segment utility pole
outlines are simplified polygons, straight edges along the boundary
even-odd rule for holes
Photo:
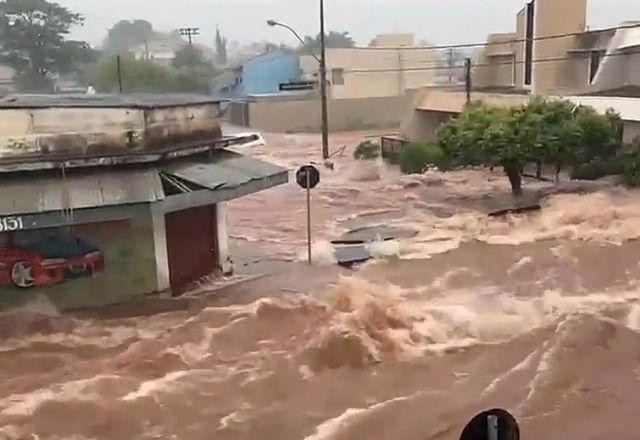
[[[465,61],[465,76],[466,96],[466,100],[467,104],[471,103],[472,80],[471,69],[472,65],[471,62],[471,58],[466,58]]]
[[[322,151],[323,159],[325,160],[329,158],[329,140],[328,117],[327,87],[326,84],[326,58],[325,35],[324,3],[324,0],[320,0],[320,41],[321,45],[320,68],[320,79],[322,126]]]
[[[199,35],[199,28],[180,28],[179,31],[181,36],[186,36],[188,39],[189,45],[191,46],[193,42],[193,37]]]
[[[123,92],[123,84],[122,73],[121,56],[117,54],[116,58],[117,78],[118,76],[119,93],[122,94]]]
[[[312,50],[311,54],[319,65],[319,78],[321,98],[322,130],[322,156],[325,161],[329,156],[329,139],[327,89],[326,78],[326,56],[325,33],[324,6],[324,0],[320,0],[320,38],[321,52],[320,56],[316,55]],[[270,27],[280,26],[290,31],[298,40],[303,47],[305,42],[295,29],[284,23],[271,19],[266,21]]]

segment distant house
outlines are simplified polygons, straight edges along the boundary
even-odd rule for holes
[[[326,50],[327,66],[327,80],[330,84],[330,97],[338,99],[403,96],[408,89],[416,89],[435,84],[435,71],[423,68],[437,62],[435,52],[427,48],[421,49],[415,48],[413,35],[397,34],[376,36],[369,49],[353,48],[330,48]],[[318,78],[319,64],[313,55],[303,55],[300,62],[303,78],[311,77]]]
[[[174,58],[176,52],[182,48],[187,43],[182,43],[167,39],[158,39],[133,47],[130,51],[137,60],[147,60],[155,62],[162,65],[169,66]]]
[[[476,62],[473,74],[473,85],[475,89],[496,90],[510,89],[543,94],[630,94],[640,97],[640,22],[626,22],[617,28],[601,30],[589,30],[586,24],[587,0],[530,0],[516,16],[516,33],[492,34],[488,40],[489,44]]]
[[[175,38],[170,36],[160,36],[152,40],[143,44],[131,48],[130,51],[137,60],[148,60],[164,66],[170,66],[177,52],[187,46],[187,42],[179,38]],[[200,51],[205,59],[212,61],[215,54],[214,50],[210,47],[202,44],[194,43],[193,47]]]
[[[299,59],[296,54],[278,50],[265,53],[246,60],[241,65],[230,68],[216,78],[213,83],[213,91],[221,97],[238,98],[255,95],[279,93],[281,84],[297,81],[300,75]]]

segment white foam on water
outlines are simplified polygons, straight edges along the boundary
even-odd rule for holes
[[[631,309],[626,319],[626,323],[627,327],[635,331],[640,331],[640,304],[635,304]]]
[[[390,284],[372,283],[357,277],[343,277],[328,298],[328,308],[331,318],[326,327],[317,329],[316,336],[309,341],[308,347],[321,352],[327,365],[340,364],[340,358],[349,365],[354,365],[354,355],[363,364],[380,361],[389,356],[402,359],[423,356],[426,351],[432,353],[479,344],[504,342],[535,329],[551,325],[563,317],[581,314],[592,314],[598,316],[604,311],[612,307],[630,307],[638,301],[638,291],[572,296],[549,290],[539,297],[518,297],[503,293],[497,287],[480,287],[473,289],[447,289],[446,284],[436,280],[439,288],[447,291],[439,295],[432,293],[436,289],[425,288],[423,298],[419,290],[405,290]]]
[[[102,382],[117,382],[122,380],[122,377],[114,375],[100,375],[87,379],[83,379],[54,385],[47,389],[39,389],[29,393],[12,395],[0,400],[0,414],[8,416],[30,416],[44,403],[51,401],[85,401],[85,402],[97,400],[101,398],[98,388]]]
[[[520,362],[516,365],[503,374],[494,379],[487,387],[483,392],[483,396],[490,394],[496,390],[500,385],[502,383],[507,380],[516,373],[524,371],[532,367],[534,361],[536,356],[538,355],[538,351],[534,351],[528,355]]]
[[[210,370],[182,370],[171,372],[160,378],[143,382],[139,385],[138,389],[124,396],[121,400],[126,401],[133,401],[147,397],[153,397],[158,394],[165,393],[169,393],[180,387],[180,385],[183,381],[183,379],[190,378],[197,376],[214,376]]]
[[[404,396],[395,398],[380,402],[365,408],[352,408],[348,409],[338,416],[328,420],[317,426],[314,434],[308,436],[303,440],[330,440],[340,433],[340,432],[356,422],[364,416],[376,412],[394,404],[411,400],[423,393],[417,393],[410,396]]]

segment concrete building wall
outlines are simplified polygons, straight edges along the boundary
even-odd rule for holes
[[[575,46],[576,36],[534,41],[533,58],[533,82],[532,86],[535,93],[559,93],[563,91],[572,89],[574,80],[570,76],[572,69],[572,61],[539,62],[539,60],[557,59],[566,57],[569,49]],[[535,20],[534,37],[539,38],[570,33],[585,32],[586,28],[587,0],[535,0]]]
[[[437,139],[437,134],[440,127],[456,117],[456,113],[441,112],[439,111],[417,110],[404,123],[400,131],[401,136],[413,141],[426,142],[435,142]]]
[[[640,142],[640,121],[624,121],[624,139],[623,137],[625,143],[636,142]]]
[[[484,49],[483,53],[475,63],[479,66],[472,71],[472,84],[474,88],[501,87],[515,86],[515,71],[516,67],[515,62],[515,45],[514,41],[518,36],[514,33],[507,33],[505,34],[493,34],[489,36],[488,41],[489,45]]]
[[[279,91],[279,84],[297,80],[300,73],[298,55],[281,52],[272,52],[260,56],[247,61],[243,67],[243,93],[246,95],[276,93]]]
[[[523,41],[526,35],[526,8],[524,8],[518,12],[516,19],[516,39],[518,42],[514,44],[514,49],[517,66],[516,69],[515,82],[516,88],[522,89],[525,87],[524,80],[524,74],[525,68],[524,64],[525,58],[525,43]]]
[[[104,260],[104,270],[91,275],[67,276],[54,283],[41,281],[28,288],[20,288],[15,286],[5,272],[0,273],[0,309],[20,305],[41,296],[46,297],[62,310],[111,304],[127,301],[159,290],[156,263],[156,253],[151,209],[148,204],[110,207],[87,210],[94,221],[59,227],[0,233],[0,256],[4,249],[11,248],[26,240],[30,242],[40,237],[50,236],[61,237],[75,237],[96,248]],[[52,253],[62,245],[57,244],[52,249]]]
[[[219,103],[188,106],[179,106],[168,108],[142,109],[131,107],[96,108],[64,107],[14,109],[10,108],[0,110],[0,159],[30,155],[64,153],[83,153],[151,148],[153,146],[164,146],[168,140],[175,142],[190,140],[202,135],[220,137]]]
[[[409,46],[413,46],[415,39],[414,34],[408,33],[398,33],[396,34],[382,34],[375,37],[370,43],[370,47],[394,47]]]
[[[401,97],[385,97],[381,98],[335,99],[329,100],[329,121],[330,129],[334,131],[394,127],[398,126],[403,119],[408,107],[408,99]],[[249,119],[251,128],[272,132],[319,132],[321,127],[320,103],[316,100],[301,100],[299,101],[261,101],[249,103]]]
[[[631,46],[608,54],[602,61],[598,72],[594,80],[592,88],[596,91],[609,90],[614,90],[625,87],[633,86],[640,87],[640,46]]]
[[[407,89],[413,89],[435,84],[436,78],[434,70],[418,70],[438,64],[434,50],[346,49],[328,49],[327,54],[327,79],[330,83],[330,97],[337,99],[342,99],[397,96],[403,95]],[[300,67],[304,76],[318,76],[318,63],[312,56],[301,56]],[[406,69],[419,69],[411,71]]]

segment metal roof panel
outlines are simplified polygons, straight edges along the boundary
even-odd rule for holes
[[[68,174],[63,181],[61,174],[54,176],[18,176],[6,179],[0,185],[0,215],[26,214],[73,209],[91,208],[124,204],[144,203],[162,200],[165,196],[157,170],[133,170],[96,173]]]
[[[176,163],[166,167],[163,171],[169,174],[211,190],[234,188],[254,180],[270,177],[287,172],[287,169],[263,161],[226,150],[216,152],[211,161],[189,162]]]

